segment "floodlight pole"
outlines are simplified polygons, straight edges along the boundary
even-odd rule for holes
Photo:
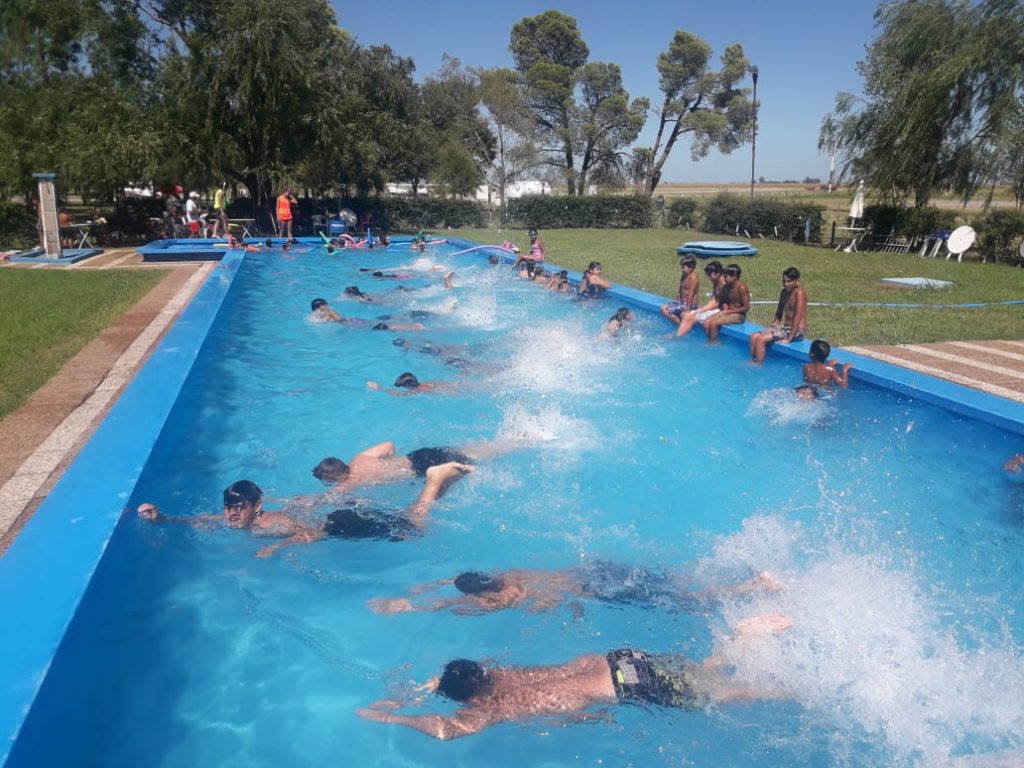
[[[749,69],[753,82],[753,121],[752,146],[750,193],[751,199],[754,198],[755,169],[756,161],[757,112],[758,114],[757,91],[757,87],[759,72],[757,65],[751,65]]]

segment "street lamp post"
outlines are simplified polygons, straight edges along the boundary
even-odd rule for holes
[[[756,159],[757,116],[758,111],[757,94],[757,87],[759,71],[757,65],[751,65],[749,69],[753,82],[753,121],[752,146],[750,192],[751,200],[754,196],[755,171]]]

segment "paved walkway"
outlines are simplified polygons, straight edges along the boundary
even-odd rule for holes
[[[118,320],[104,330],[64,365],[62,369],[20,408],[0,421],[0,552],[4,551],[101,421],[124,387],[128,384],[214,265],[190,263],[158,266],[169,274]],[[92,269],[149,268],[132,249],[117,249],[72,265],[44,269]],[[39,269],[38,264],[16,264],[4,268]]]
[[[213,268],[214,264],[144,264],[133,249],[116,249],[60,269],[168,269],[170,274],[124,315],[78,353],[21,408],[0,422],[0,553],[4,551],[94,431],[124,387],[132,379],[171,324]],[[887,346],[843,347],[853,352],[1019,402],[1024,402],[1024,341],[988,341]],[[5,267],[35,269],[56,267],[18,264]]]

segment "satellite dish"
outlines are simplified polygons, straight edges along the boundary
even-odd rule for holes
[[[957,254],[957,261],[961,261],[963,253],[967,251],[975,242],[976,234],[975,230],[969,226],[961,226],[954,230],[948,237],[946,245],[950,255]]]

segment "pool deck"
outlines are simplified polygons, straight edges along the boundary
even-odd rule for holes
[[[0,421],[0,556],[4,552],[102,420],[125,386],[131,381],[171,325],[216,265],[193,262],[146,264],[134,249],[115,249],[61,269],[165,269],[170,273],[132,308],[87,345],[19,409]],[[955,342],[885,346],[851,346],[835,352],[839,360],[847,352],[932,376],[1018,403],[1024,403],[1024,340],[1011,341]],[[49,265],[16,264],[7,268],[27,269],[56,268]]]

